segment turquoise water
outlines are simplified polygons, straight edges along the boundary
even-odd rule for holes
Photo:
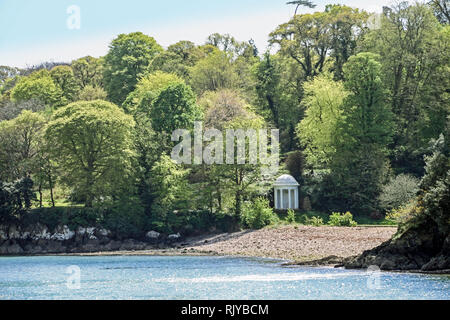
[[[397,273],[381,273],[339,269],[299,267],[291,268],[282,267],[280,262],[270,260],[228,257],[142,256],[76,257],[67,256],[48,256],[44,257],[0,257],[0,299],[228,299],[404,299],[450,299],[450,276],[443,276]]]

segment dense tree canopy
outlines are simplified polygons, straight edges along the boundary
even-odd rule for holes
[[[55,112],[46,130],[46,137],[51,143],[53,155],[58,161],[65,173],[64,179],[69,185],[73,186],[85,202],[86,206],[92,206],[94,199],[98,196],[110,195],[121,183],[117,184],[128,172],[133,151],[131,147],[131,131],[134,125],[133,119],[122,112],[117,106],[105,101],[96,100],[87,102],[75,102]]]
[[[140,32],[126,34],[121,34],[111,42],[109,51],[105,58],[103,77],[104,84],[110,100],[115,103],[120,104],[124,101],[129,93],[133,91],[140,77],[142,77],[147,70],[152,60],[162,49],[160,45],[152,38]]]

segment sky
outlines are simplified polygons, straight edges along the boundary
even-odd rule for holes
[[[0,0],[0,65],[23,67],[35,65],[45,61],[66,62],[88,55],[98,57],[107,54],[109,43],[119,34],[140,31],[153,37],[164,47],[182,40],[190,40],[197,44],[203,44],[209,35],[216,32],[232,34],[239,41],[253,40],[261,53],[267,49],[268,34],[280,24],[288,21],[294,14],[295,6],[286,5],[286,0],[136,0]],[[300,8],[298,13],[306,13],[323,10],[327,3],[337,3],[364,9],[370,12],[381,12],[383,6],[392,4],[394,0],[315,0],[316,9]]]

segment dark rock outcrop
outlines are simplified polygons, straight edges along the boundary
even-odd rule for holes
[[[382,270],[424,271],[446,270],[450,269],[450,235],[443,235],[438,232],[437,227],[434,223],[428,221],[413,227],[408,228],[406,231],[400,232],[390,240],[373,249],[366,251],[359,256],[349,259],[344,262],[344,266],[351,269],[356,268],[367,268],[374,265],[378,266]]]

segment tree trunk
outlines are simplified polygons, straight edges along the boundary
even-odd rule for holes
[[[55,207],[55,204],[53,192],[53,183],[52,178],[50,173],[48,176],[49,187],[50,189],[50,194],[52,205],[52,207]]]
[[[41,209],[43,205],[42,202],[43,197],[42,192],[42,181],[41,183],[40,181],[38,190],[39,194],[39,206]]]

